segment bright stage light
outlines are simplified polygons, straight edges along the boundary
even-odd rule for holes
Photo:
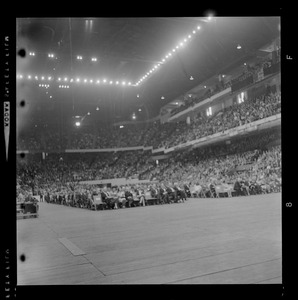
[[[66,77],[65,76],[64,81],[68,81],[68,78]]]
[[[109,84],[113,84],[113,81],[110,81]]]
[[[200,30],[202,28],[199,26],[198,25],[197,30]]]
[[[194,34],[196,34],[196,31],[194,30],[191,32]]]
[[[100,82],[100,80],[97,80],[96,83],[99,84]]]
[[[31,75],[27,75],[29,76],[26,78],[31,79]]]
[[[103,81],[105,84],[107,80],[105,79],[103,79]]]
[[[124,81],[123,80],[122,85],[126,85],[126,82]]]
[[[48,80],[51,80],[53,78],[50,76],[49,75]]]
[[[76,124],[75,125],[78,127],[82,124],[78,121],[74,123]]]
[[[84,83],[88,82],[87,81],[87,79],[84,79]]]
[[[43,77],[42,75],[41,80],[44,80],[44,76]]]
[[[80,78],[78,78],[77,77],[76,82],[80,82]]]
[[[131,82],[128,82],[128,85],[131,85]]]
[[[91,83],[93,83],[93,80],[91,79],[88,81]]]
[[[38,80],[38,76],[35,76],[35,79]]]
[[[116,85],[120,84],[119,83],[119,81],[116,81]]]
[[[61,78],[59,76],[58,81],[61,81]]]

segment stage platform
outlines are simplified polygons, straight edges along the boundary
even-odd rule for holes
[[[260,284],[282,283],[281,224],[281,193],[254,196],[227,198],[189,199],[184,203],[180,203],[100,211],[94,211],[39,202],[39,218],[17,220],[17,240],[18,270],[17,275],[18,285],[134,284]]]

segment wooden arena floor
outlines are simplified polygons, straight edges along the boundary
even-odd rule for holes
[[[102,211],[93,211],[44,203],[40,203],[39,219],[25,219],[17,221],[18,255],[18,285],[128,284],[219,284],[282,283],[281,236],[281,193],[257,196],[211,199],[189,199],[185,203]],[[23,253],[25,260],[19,259]]]

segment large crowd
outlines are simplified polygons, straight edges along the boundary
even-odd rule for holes
[[[272,67],[273,62],[271,58],[268,58],[264,60],[259,62],[254,65],[245,65],[242,73],[231,79],[226,81],[221,77],[221,81],[214,86],[208,88],[203,95],[199,97],[195,95],[193,95],[185,101],[185,103],[171,111],[171,115],[176,114],[196,104],[201,102],[206,99],[211,97],[216,94],[230,87],[239,85],[243,87],[247,85],[258,81],[258,73],[262,70]],[[251,77],[251,81],[246,80]],[[241,85],[241,83],[246,83],[248,84]]]
[[[156,164],[152,159],[149,151],[134,151],[94,154],[53,154],[44,160],[37,158],[25,161],[18,159],[17,176],[17,201],[29,201],[33,194],[39,195],[47,202],[90,208],[94,207],[94,200],[99,194],[103,200],[102,208],[121,208],[142,205],[148,205],[150,199],[154,199],[156,204],[170,203],[184,200],[192,195],[202,197],[229,196],[276,192],[281,191],[281,145],[267,149],[266,145],[280,138],[280,133],[274,129],[248,137],[244,137],[230,144],[224,144],[195,149],[185,152],[178,152]],[[151,179],[151,183],[120,186],[113,187],[78,183],[82,180],[91,180],[133,176],[138,173],[140,179]],[[216,193],[216,187],[226,188],[220,194]]]
[[[41,150],[45,151],[69,149],[96,149],[129,147],[142,146],[153,146],[153,148],[158,148],[162,147],[169,148],[185,142],[200,138],[248,123],[277,114],[281,112],[281,97],[280,93],[265,94],[255,99],[248,99],[242,103],[231,105],[213,116],[207,117],[204,114],[200,113],[193,117],[189,125],[185,121],[175,122],[170,122],[163,124],[156,122],[150,126],[126,125],[122,128],[106,125],[95,128],[74,128],[67,132],[54,132],[44,130],[42,134],[32,132],[26,136],[22,134],[18,139],[18,149],[25,150]]]

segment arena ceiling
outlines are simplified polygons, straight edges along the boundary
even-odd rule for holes
[[[133,112],[137,114],[137,119],[142,120],[156,116],[162,106],[214,75],[224,73],[236,62],[251,57],[259,49],[269,43],[278,36],[280,19],[276,17],[216,17],[209,19],[205,17],[105,18],[27,18],[17,19],[17,49],[26,48],[26,57],[17,59],[17,73],[24,76],[22,81],[18,80],[17,95],[19,100],[26,99],[27,104],[24,115],[30,116],[30,120],[35,123],[46,123],[57,122],[57,117],[66,124],[72,123],[72,115],[86,116],[87,112],[91,113],[85,120],[91,122],[95,119],[114,122],[130,119]],[[165,63],[161,61],[170,51],[191,33],[192,37],[171,56]],[[159,67],[140,83],[139,79],[159,63]],[[49,84],[48,88],[39,87],[41,76],[45,76],[45,84]],[[59,77],[65,85],[71,88],[59,88],[60,82],[55,82]],[[94,83],[99,78],[108,80],[105,85]],[[83,83],[84,78],[94,78],[93,83]],[[68,83],[72,79],[80,78],[80,83]],[[55,80],[46,82],[48,76]],[[127,86],[120,85],[124,79]],[[36,74],[40,80],[33,80]],[[76,56],[83,56],[80,61]],[[34,52],[34,57],[28,54]],[[54,58],[48,55],[54,53]],[[114,83],[119,79],[119,85]],[[112,80],[114,84],[107,84]],[[90,59],[97,58],[96,62]],[[241,44],[241,49],[236,48]],[[66,77],[68,82],[63,82]],[[30,73],[31,79],[27,79]],[[196,34],[192,33],[195,28]]]

